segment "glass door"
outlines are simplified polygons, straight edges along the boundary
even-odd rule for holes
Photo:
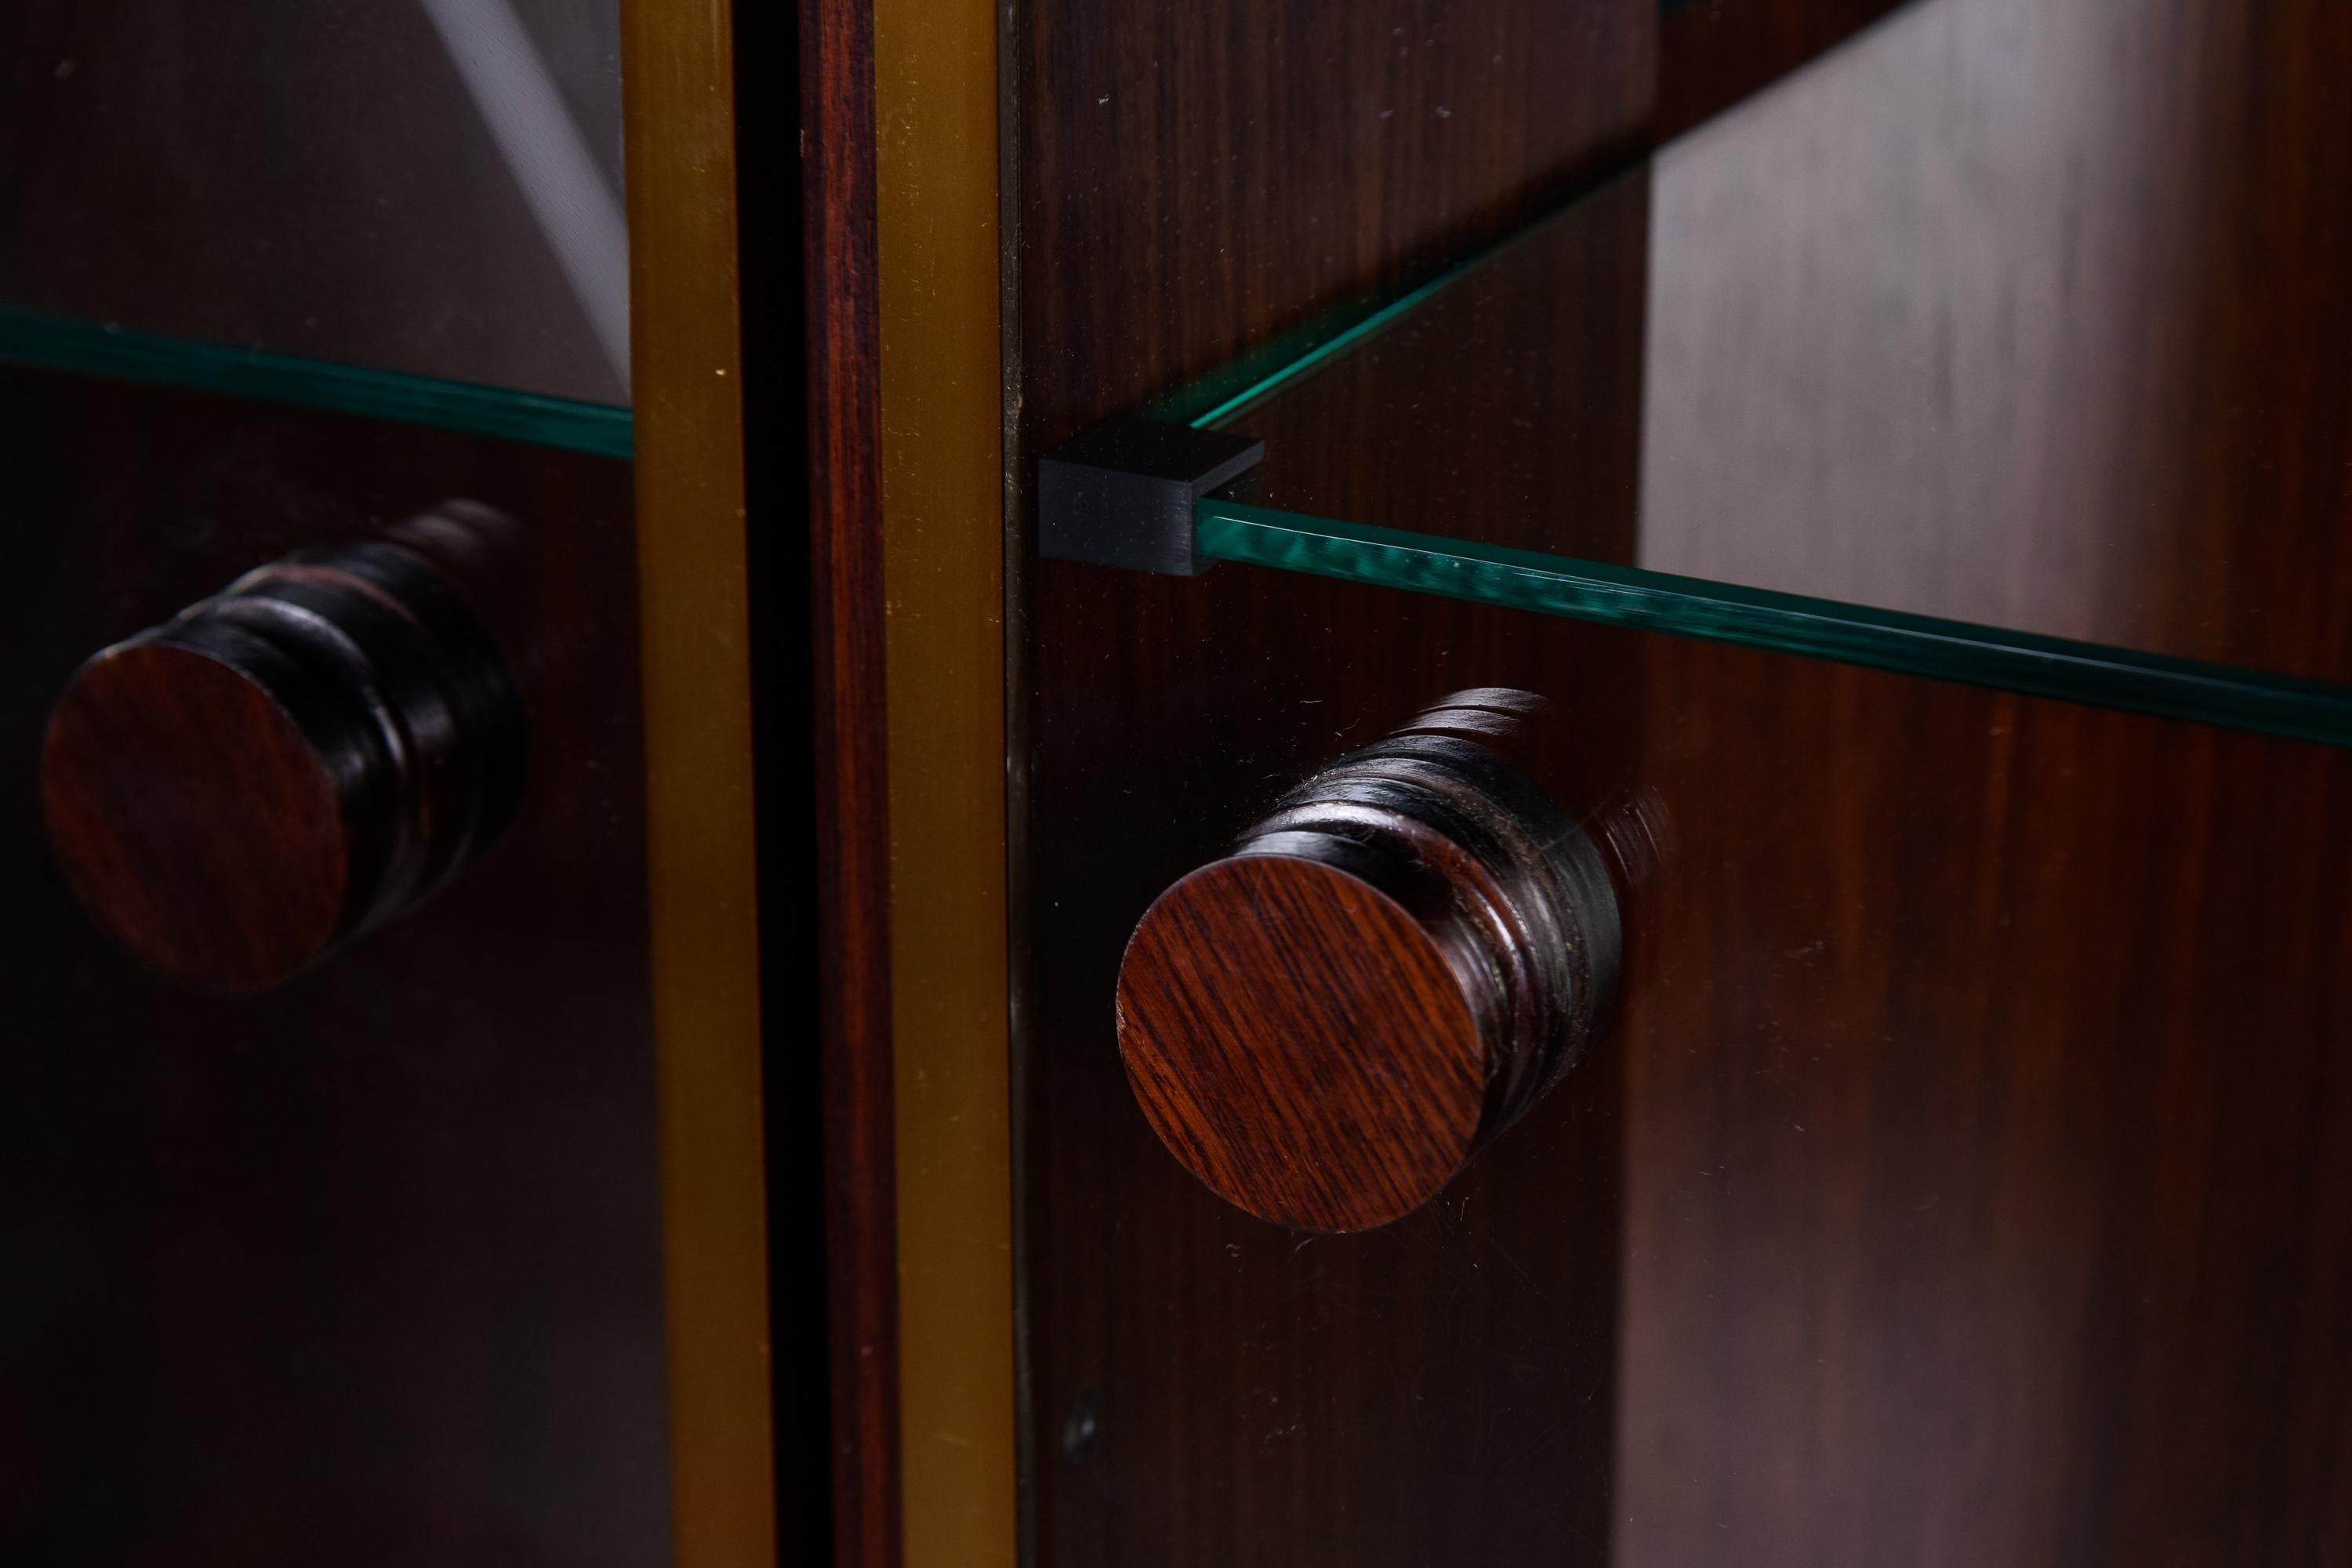
[[[669,1502],[631,468],[617,6],[429,0],[415,5],[13,5],[0,22],[0,374],[8,567],[0,597],[0,855],[11,1088],[0,1144],[0,1556],[23,1563],[659,1562],[669,1552]],[[242,935],[293,921],[296,891],[324,889],[323,954],[264,985],[155,973],[155,929]],[[481,681],[514,700],[519,753],[498,763],[505,806],[450,841],[451,782],[478,773]],[[522,555],[472,579],[433,546],[451,523],[493,517]],[[84,661],[129,639],[132,672],[94,697]],[[360,883],[403,892],[362,910]]]

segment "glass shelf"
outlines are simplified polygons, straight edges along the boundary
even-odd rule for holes
[[[2352,104],[2326,144],[2273,137],[2226,78],[2187,84],[2139,69],[2110,17],[1926,0],[1519,237],[1396,298],[1346,308],[1175,395],[1150,413],[1265,438],[1262,469],[1197,508],[1197,546],[1211,557],[1757,646],[2337,744],[2352,743]]]
[[[632,410],[512,389],[461,383],[130,331],[91,322],[55,319],[0,309],[0,363],[170,386],[412,424],[625,459],[634,455]]]
[[[1326,520],[1211,497],[1196,507],[1196,545],[1202,556],[1559,616],[1717,640],[2078,701],[2339,744],[2352,744],[2352,689],[2116,648],[1470,542]]]
[[[12,155],[0,216],[0,353],[19,363],[203,385],[220,375],[249,393],[536,438],[579,430],[563,410],[588,409],[609,450],[614,407],[629,401],[627,238],[623,205],[617,0],[410,0],[379,6],[261,0],[230,7],[157,7],[128,0],[35,0],[0,15],[0,113]]]

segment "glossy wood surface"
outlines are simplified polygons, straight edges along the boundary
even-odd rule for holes
[[[1226,791],[1246,799],[1294,749],[1360,724],[1366,687],[1413,674],[1363,651],[1402,626],[1443,677],[1520,679],[1595,663],[1641,685],[1642,732],[1622,758],[1661,798],[1678,846],[1638,927],[1621,1030],[1427,1213],[1367,1237],[1288,1243],[1205,1199],[1123,1106],[1103,1022],[1115,950],[1071,922],[1049,928],[1064,984],[1046,992],[1058,1078],[1031,1169],[1044,1200],[1031,1256],[1095,1259],[1034,1283],[1041,1406],[1059,1415],[1090,1397],[1101,1435],[1076,1465],[1048,1450],[1042,1498],[1055,1562],[1134,1561],[1139,1540],[1169,1542],[1166,1560],[1261,1551],[1268,1561],[1715,1563],[1729,1532],[1750,1562],[2226,1562],[2251,1539],[2267,1562],[2330,1563],[2341,1552],[2352,1456],[2340,1436],[2352,1375],[2335,1334],[2352,1290],[2340,1045],[2352,1026],[2344,828],[2352,803],[2345,754],[1656,637],[1580,641],[1491,614],[1393,599],[1350,607],[1260,573],[1218,584],[1230,689],[1192,698],[1135,766],[1062,765],[1046,804],[1088,837],[1093,872],[1053,884],[1098,911],[1140,905],[1209,826],[1135,834],[1126,812]],[[1590,1143],[1622,1110],[1603,1077],[1626,1072],[1623,1168],[1593,1169]],[[1111,734],[1118,708],[1171,676],[1145,665],[1086,721]],[[1577,1447],[1580,1411],[1618,1379],[1598,1454]],[[1622,1288],[1611,1280],[1622,1203]]]
[[[1243,495],[1287,510],[1594,560],[1638,560],[1643,544],[1644,373],[1651,351],[1650,296],[1656,178],[1646,167],[1616,177],[1580,199],[1570,213],[1442,292],[1384,332],[1235,417],[1227,427],[1265,440],[1267,454]]]
[[[1230,566],[1184,584],[1040,563],[1034,569],[1030,767],[1034,963],[1028,976],[1025,1282],[1039,1562],[1442,1563],[2336,1563],[2352,1547],[2352,1370],[2336,1327],[2352,1309],[2352,1188],[2339,1046],[2352,1032],[2346,753]],[[1220,1207],[1164,1155],[1125,1099],[1109,1020],[1119,931],[1309,761],[1369,739],[1439,690],[1487,682],[1542,689],[1582,719],[1549,761],[1656,797],[1675,848],[1633,926],[1620,1031],[1431,1209],[1371,1236],[1299,1241]],[[2095,13],[2158,58],[2148,75],[2214,110],[2150,123],[2252,126],[2284,146],[2324,121],[2323,63],[2344,45],[2334,10],[2183,5]],[[1187,369],[1184,331],[1128,331],[1055,302],[1061,233],[1030,207],[1022,242],[1026,427],[1060,435],[1055,410],[1094,418]],[[2324,342],[2329,300],[2218,264],[2147,301],[2148,331],[2209,322],[2221,362],[2268,340],[2273,299],[2302,299]],[[1080,279],[1149,277],[1193,194],[1134,179],[1076,237],[1130,256]],[[2292,375],[2265,397],[2303,410],[2272,481],[2323,495],[2342,410]],[[1086,95],[1027,98],[1025,161],[1090,159]],[[2251,252],[2275,202],[2243,188],[2190,234]],[[1223,321],[1229,292],[1292,250],[1237,247],[1186,321]],[[1637,485],[1594,492],[1593,536],[1630,542]],[[1587,471],[1618,476],[1643,437],[1630,415]],[[2139,591],[2162,595],[2177,554],[2135,553]],[[2289,605],[2320,594],[2301,567],[2264,565]],[[1352,191],[1402,201],[1389,168],[1355,167]],[[2318,348],[2280,362],[2326,381]],[[2333,142],[2279,174],[2316,177]]]
[[[0,1354],[0,1557],[20,1562],[299,1563],[366,1560],[637,1564],[664,1559],[669,1515],[651,1029],[647,1002],[633,538],[627,468],[604,460],[176,394],[7,371],[0,382],[13,560],[0,599],[0,874],[11,1080],[0,1144],[0,1236],[9,1282]],[[509,836],[429,908],[265,998],[196,997],[148,978],[76,910],[42,840],[34,765],[48,706],[89,649],[147,626],[259,561],[320,540],[360,538],[454,494],[562,522],[562,543],[540,580],[559,628],[530,721],[540,757]]]
[[[1025,457],[1213,368],[1324,307],[1426,273],[1560,198],[1641,144],[1655,73],[1655,7],[1632,0],[1454,6],[1418,0],[1291,0],[1272,8],[1234,0],[1128,10],[1047,0],[1022,15],[1012,58],[1017,229],[1005,237],[1018,257],[1020,450]]]
[[[1292,510],[2299,678],[2352,679],[2351,422],[2352,321],[2336,280],[2352,258],[2352,110],[2300,64],[2347,48],[2331,21],[2256,27],[2242,15],[2045,6],[2032,0],[1951,0],[1908,8],[1548,222],[1374,337],[1237,416],[1231,427],[1267,442],[1259,500]],[[1640,342],[1638,469],[1615,469],[1605,440],[1625,384],[1590,367],[1614,366],[1612,333]],[[1594,500],[1638,485],[1641,525],[1630,538],[1593,531]]]
[[[1643,774],[1672,809],[1681,846],[1627,991],[1626,1272],[1618,1447],[1619,1561],[1635,1564],[1719,1563],[1731,1539],[1742,1563],[2335,1563],[2352,1549],[2352,1365],[2340,1328],[2352,1310],[2352,753],[1660,638],[1643,649]]]
[[[876,158],[873,10],[867,0],[822,0],[799,8],[799,123],[762,120],[745,100],[770,160],[803,162],[795,252],[804,259],[804,361],[771,371],[808,389],[804,406],[790,407],[772,391],[754,415],[794,423],[776,437],[804,442],[813,759],[811,791],[824,1107],[832,1556],[838,1568],[894,1568],[900,1559],[898,1277],[891,1014],[889,829]],[[802,499],[771,475],[765,502],[781,518]],[[772,328],[765,342],[771,354],[784,346]]]
[[[1462,1193],[1372,1237],[1303,1242],[1222,1205],[1160,1148],[1129,1097],[1110,1021],[1120,942],[1148,902],[1317,763],[1375,738],[1463,681],[1445,653],[1465,620],[1297,579],[1271,584],[1223,567],[1189,584],[1038,562],[1011,624],[1027,626],[1023,734],[1029,965],[1016,975],[1025,1199],[1021,1234],[1034,1546],[1039,1563],[1499,1561],[1531,1549],[1591,1556],[1607,1538],[1615,1346],[1617,1060],[1603,1050],[1542,1104],[1577,1131],[1544,1177],[1553,1202],[1510,1210],[1500,1230],[1465,1235],[1461,1205],[1482,1205],[1481,1161]],[[1150,8],[1147,17],[1059,0],[1026,8],[1015,31],[1018,330],[1016,476],[1044,449],[1346,298],[1427,272],[1588,180],[1638,144],[1650,106],[1655,9],[1642,0],[1449,8],[1415,4]],[[1580,705],[1578,726],[1616,736],[1629,711],[1614,694]],[[1637,432],[1631,419],[1595,440],[1630,472]],[[1595,529],[1631,526],[1632,490]],[[1603,374],[1638,374],[1627,354]]]
[[[1552,660],[1631,678],[1621,643],[1559,621],[1532,639],[1514,617],[1221,566],[1197,581],[1155,580],[1139,595],[1106,570],[1039,566],[1041,613],[1125,616],[1041,728],[1034,781],[1041,822],[1039,961],[1028,1163],[1028,1316],[1037,1429],[1033,1473],[1041,1562],[1423,1563],[1605,1560],[1610,1541],[1619,1307],[1622,1054],[1607,1037],[1425,1208],[1369,1234],[1307,1238],[1248,1217],[1215,1197],[1161,1147],[1133,1100],[1116,1047],[1113,1011],[1124,932],[1169,883],[1229,845],[1234,816],[1264,813],[1298,775],[1335,752],[1374,742],[1427,700],[1465,684],[1526,684]],[[1540,760],[1572,775],[1632,765],[1631,709],[1622,692],[1565,690],[1564,739]],[[1093,1440],[1067,1440],[1081,1412],[1092,1413]]]

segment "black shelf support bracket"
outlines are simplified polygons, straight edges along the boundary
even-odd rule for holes
[[[1038,481],[1038,541],[1040,556],[1171,575],[1196,576],[1213,565],[1194,552],[1194,502],[1259,464],[1265,447],[1258,439],[1128,415],[1094,426],[1040,459]]]

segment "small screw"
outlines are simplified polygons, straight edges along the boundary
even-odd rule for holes
[[[1084,1464],[1091,1455],[1099,1438],[1100,1417],[1097,1395],[1090,1390],[1076,1396],[1063,1424],[1061,1437],[1061,1451],[1065,1460],[1073,1465]]]

